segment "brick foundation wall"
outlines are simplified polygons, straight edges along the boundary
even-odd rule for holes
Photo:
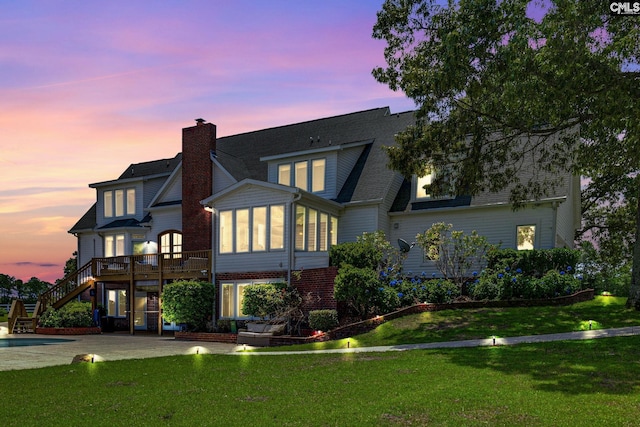
[[[337,304],[334,295],[334,280],[337,273],[337,267],[329,267],[325,268],[311,269],[292,273],[292,285],[296,287],[305,300],[303,311],[307,314],[310,310],[323,309],[337,309]],[[225,282],[233,282],[259,280],[269,280],[278,279],[287,280],[287,271],[280,270],[278,271],[271,271],[240,273],[216,273],[216,286],[219,291],[220,287],[220,283]],[[217,305],[218,307],[220,302],[218,299]],[[217,298],[219,299],[219,292]]]

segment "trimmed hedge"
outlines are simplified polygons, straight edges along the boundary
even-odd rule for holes
[[[309,325],[313,330],[328,331],[333,329],[339,325],[337,310],[331,310],[327,309],[325,310],[314,310],[310,311],[308,319]]]

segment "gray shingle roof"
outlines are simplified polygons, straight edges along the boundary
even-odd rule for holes
[[[155,175],[166,173],[170,173],[175,169],[182,159],[182,154],[178,153],[174,158],[168,159],[163,159],[139,163],[130,164],[119,177],[118,179],[134,178]]]
[[[395,134],[404,129],[415,120],[413,112],[391,114],[388,107],[380,108],[299,123],[220,138],[216,142],[216,154],[219,161],[238,181],[247,178],[266,181],[268,164],[259,158],[370,140],[372,144],[371,150],[360,172],[360,178],[356,183],[350,182],[353,187],[350,191],[350,201],[377,199],[383,197],[395,173],[387,168],[387,157],[380,147],[393,144]]]

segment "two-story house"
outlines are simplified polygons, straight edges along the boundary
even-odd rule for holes
[[[507,192],[466,197],[433,198],[423,188],[430,176],[406,178],[388,168],[383,146],[394,144],[394,136],[416,120],[412,111],[393,115],[387,107],[370,110],[218,138],[215,126],[198,118],[196,126],[183,129],[182,152],[173,158],[130,165],[116,180],[91,184],[96,191],[96,202],[70,231],[78,237],[78,265],[85,266],[86,276],[91,278],[93,295],[107,308],[110,322],[122,324],[133,333],[137,329],[161,330],[173,327],[162,321],[159,297],[166,282],[182,278],[211,280],[218,288],[217,303],[212,312],[216,318],[243,319],[242,298],[245,287],[269,281],[285,281],[297,286],[303,295],[310,296],[306,309],[337,307],[332,293],[336,269],[329,267],[329,248],[337,243],[355,240],[361,233],[383,230],[394,244],[399,239],[411,240],[438,220],[453,223],[456,229],[474,230],[503,246],[523,249],[572,246],[574,230],[579,226],[579,180],[569,175],[555,196],[528,204],[522,210],[512,211]],[[406,270],[435,272],[435,266],[418,249],[410,251],[405,263]]]

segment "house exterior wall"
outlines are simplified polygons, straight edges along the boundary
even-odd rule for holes
[[[257,186],[248,186],[241,190],[235,191],[219,199],[215,204],[214,233],[214,272],[256,272],[283,269],[287,270],[290,264],[289,253],[291,235],[289,226],[291,219],[291,206],[292,198],[291,194],[277,191],[269,191]],[[234,253],[219,253],[219,211],[267,206],[270,205],[283,205],[285,209],[284,248],[280,250],[275,250],[260,252]]]
[[[425,231],[437,222],[452,223],[454,230],[460,230],[469,233],[475,229],[480,236],[485,236],[490,243],[500,245],[501,248],[516,248],[517,225],[536,225],[535,249],[546,249],[553,248],[554,219],[552,205],[548,203],[534,208],[530,207],[515,211],[506,205],[493,207],[479,208],[436,209],[392,216],[392,226],[388,236],[391,243],[396,246],[397,239],[403,239],[410,243],[415,241],[416,235]],[[429,274],[438,272],[433,261],[425,260],[423,249],[416,245],[409,253],[404,264],[405,271],[420,272],[424,271]]]
[[[353,241],[364,232],[373,232],[379,229],[379,204],[370,204],[364,206],[350,205],[346,207],[339,220],[339,224],[338,243]]]
[[[336,179],[337,191],[339,192],[345,183],[365,147],[363,146],[354,147],[348,148],[340,152],[338,158],[336,172]]]

